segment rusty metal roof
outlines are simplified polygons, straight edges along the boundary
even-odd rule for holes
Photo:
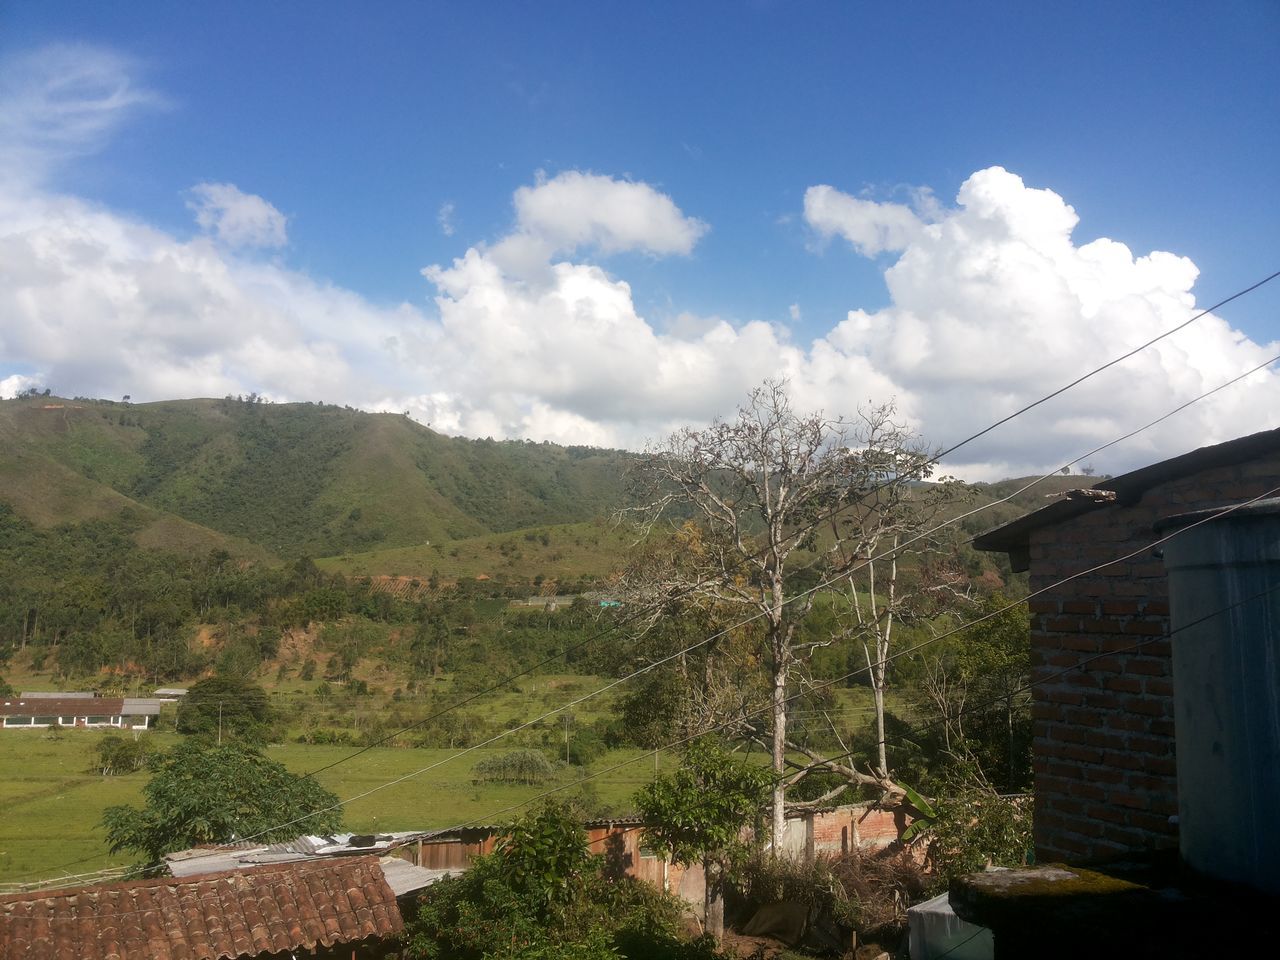
[[[39,697],[33,698],[10,697],[0,699],[0,716],[28,716],[32,715],[47,716],[116,716],[121,714],[124,706],[124,698],[90,697]]]
[[[274,954],[394,936],[405,926],[393,893],[376,858],[360,857],[298,862],[222,872],[189,878],[164,878],[0,896],[0,958],[35,960],[216,960]]]

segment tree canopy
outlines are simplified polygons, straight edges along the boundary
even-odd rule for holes
[[[258,738],[262,730],[271,720],[271,709],[267,695],[261,686],[246,680],[229,676],[213,676],[193,684],[178,709],[177,729],[182,733],[216,735],[220,730],[223,736]]]
[[[342,829],[342,811],[337,797],[311,779],[298,776],[252,747],[234,743],[214,747],[191,739],[151,761],[152,777],[143,789],[144,807],[118,805],[107,808],[102,819],[112,851],[135,850],[152,863],[169,852],[201,844],[226,842],[249,837],[272,843],[305,834],[326,834]]]
[[[590,852],[585,832],[567,807],[553,803],[514,824],[492,854],[474,859],[465,874],[448,877],[426,890],[406,933],[406,954],[428,960],[613,960],[723,960],[707,937],[685,942],[677,936],[680,907],[675,899],[609,866],[608,858]]]
[[[718,742],[705,738],[692,742],[675,772],[646,784],[636,795],[637,805],[646,822],[645,833],[647,840],[667,849],[675,861],[686,864],[703,863],[706,879],[705,913],[708,931],[719,937],[723,931],[723,908],[722,893],[724,862],[737,842],[742,828],[758,813],[772,780],[768,770],[736,758]]]

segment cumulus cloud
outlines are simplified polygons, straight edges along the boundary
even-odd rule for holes
[[[258,195],[244,193],[232,183],[199,183],[190,190],[192,196],[187,205],[195,213],[196,221],[200,228],[230,247],[283,247],[287,242],[287,218],[270,203]]]
[[[255,391],[279,399],[319,399],[411,414],[442,432],[635,447],[678,426],[729,413],[764,377],[789,377],[797,405],[852,416],[860,405],[895,400],[902,415],[933,443],[952,442],[1190,316],[1198,270],[1188,259],[1162,251],[1138,256],[1114,239],[1075,240],[1076,213],[1062,198],[997,167],[972,174],[948,206],[921,190],[903,204],[868,201],[822,185],[806,191],[804,214],[811,228],[868,256],[893,255],[884,273],[890,303],[874,312],[854,308],[825,334],[802,343],[782,324],[679,313],[660,326],[640,313],[628,283],[596,260],[625,250],[657,256],[689,255],[708,227],[651,184],[571,170],[515,190],[513,227],[505,234],[424,271],[434,297],[430,306],[382,305],[254,254],[286,241],[286,219],[266,200],[217,182],[200,185],[193,200],[205,233],[185,238],[28,179],[0,179],[0,394],[38,384],[71,393],[153,399]],[[1280,352],[1280,346],[1257,344],[1212,315],[968,448],[949,465],[972,478],[1042,470],[1145,421]],[[61,78],[45,72],[46,90],[10,79],[0,102],[0,121],[27,138],[7,151],[49,171],[64,158],[87,151],[151,95],[135,85],[125,64],[88,52],[84,62],[96,64],[66,110],[32,126],[30,103],[59,103]],[[1280,379],[1269,371],[1217,396],[1095,465],[1112,472],[1280,422]]]
[[[924,222],[907,206],[894,203],[883,203],[857,198],[841,192],[827,184],[808,187],[804,196],[804,217],[809,226],[826,238],[841,236],[852,244],[863,255],[872,257],[884,252],[901,251],[918,238],[924,227]]]
[[[671,198],[645,183],[571,170],[550,179],[540,176],[536,185],[517,188],[513,199],[517,223],[516,229],[499,243],[493,254],[511,270],[530,270],[556,254],[587,250],[606,255],[635,250],[656,256],[687,255],[709,228],[703,221],[684,215]]]
[[[1077,246],[1071,236],[1078,220],[1075,210],[1051,190],[1031,188],[1011,172],[995,167],[975,173],[959,188],[954,209],[941,211],[937,223],[923,225],[884,275],[893,303],[879,312],[854,310],[821,341],[841,356],[863,358],[892,382],[901,405],[929,435],[942,442],[958,439],[1082,373],[1186,320],[1196,310],[1192,289],[1199,272],[1190,260],[1163,251],[1137,257],[1123,244],[1103,238]],[[1053,465],[1065,456],[1142,423],[1280,352],[1278,344],[1258,345],[1216,316],[1210,316],[985,439],[959,461],[971,473],[999,475]],[[1190,446],[1225,439],[1244,431],[1280,425],[1280,378],[1264,371],[1244,385],[1201,404],[1117,454],[1116,468],[1128,467]]]
[[[14,374],[0,380],[0,399],[11,399],[25,392],[32,387],[38,387],[39,383],[33,378],[19,374]]]
[[[41,195],[17,205],[0,201],[0,356],[17,360],[39,372],[31,378],[62,391],[108,396],[131,393],[137,400],[186,396],[216,396],[253,390],[282,398],[370,397],[362,382],[390,363],[388,349],[378,346],[406,323],[402,310],[376,308],[350,292],[319,284],[296,272],[237,258],[201,237],[188,241],[73,198]]]

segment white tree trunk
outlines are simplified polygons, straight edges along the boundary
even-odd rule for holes
[[[786,755],[786,692],[788,667],[785,661],[780,658],[775,664],[773,697],[772,701],[773,715],[772,765],[775,776],[775,782],[772,792],[772,821],[771,826],[772,850],[775,857],[779,855],[786,831],[784,778]]]

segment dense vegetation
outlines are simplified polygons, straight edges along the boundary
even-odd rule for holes
[[[619,957],[644,960],[711,960],[720,956],[709,938],[688,942],[676,936],[681,904],[640,881],[626,876],[604,856],[592,853],[573,810],[552,805],[515,823],[494,854],[475,860],[463,875],[447,878],[429,890],[407,935],[410,956],[433,960],[607,960]]]

